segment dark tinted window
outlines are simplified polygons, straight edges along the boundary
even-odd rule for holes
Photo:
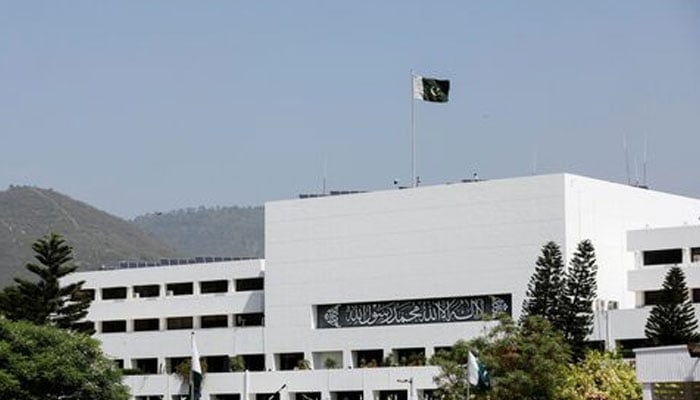
[[[682,249],[666,249],[665,250],[643,251],[643,259],[644,265],[650,265],[673,264],[678,264],[682,263]]]
[[[175,296],[182,295],[189,295],[193,294],[193,282],[187,282],[185,283],[171,283],[166,285],[166,290],[170,296],[170,294]]]
[[[110,321],[102,321],[101,326],[102,324],[102,333],[127,332],[126,331],[126,320],[114,320]]]
[[[236,287],[236,291],[249,291],[264,290],[264,283],[263,278],[247,278],[245,279],[237,279],[235,282]]]
[[[235,314],[234,317],[236,327],[257,326],[264,326],[264,313],[244,313],[242,314]]]
[[[224,293],[228,291],[228,280],[218,280],[216,281],[208,281],[200,282],[200,291],[202,294],[213,293]]]
[[[134,289],[134,297],[158,297],[160,293],[160,285],[143,285],[141,286],[134,286],[133,291]]]
[[[190,329],[193,327],[193,317],[173,317],[167,319],[167,330]]]
[[[209,328],[228,327],[228,315],[213,315],[211,316],[202,316],[200,321],[201,323],[201,328]]]
[[[159,330],[159,319],[154,318],[152,319],[140,319],[134,320],[134,331],[155,331]]]
[[[127,287],[113,287],[111,288],[102,288],[102,300],[117,299],[126,299]]]
[[[658,290],[660,291],[645,291],[644,294],[644,305],[654,305],[661,304],[663,300],[662,291]]]

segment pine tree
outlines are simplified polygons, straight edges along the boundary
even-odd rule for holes
[[[584,340],[592,330],[593,318],[593,304],[596,297],[597,287],[596,278],[597,270],[595,250],[590,240],[584,240],[578,244],[576,252],[570,262],[570,266],[566,274],[562,319],[562,333],[572,349],[574,360],[582,360],[585,354]]]
[[[527,297],[523,304],[522,318],[537,315],[541,316],[547,320],[557,329],[561,330],[562,324],[562,307],[564,292],[564,268],[561,250],[559,246],[554,242],[550,241],[543,246],[541,256],[537,258],[535,271],[528,284]]]
[[[59,280],[76,270],[77,266],[70,264],[72,260],[72,247],[66,244],[64,240],[60,235],[52,233],[36,241],[32,246],[38,264],[32,263],[27,263],[25,268],[40,278],[38,282],[15,277],[15,285],[5,288],[0,295],[0,313],[10,320],[24,320],[37,324],[52,324],[63,329],[69,329],[91,334],[94,333],[91,323],[83,320],[87,314],[91,300],[82,290],[83,281],[61,286]]]
[[[695,317],[694,308],[690,301],[683,271],[679,267],[675,266],[670,268],[665,278],[662,289],[660,303],[652,307],[645,328],[645,335],[654,345],[661,346],[679,344],[686,344],[700,339],[697,332],[698,323]]]

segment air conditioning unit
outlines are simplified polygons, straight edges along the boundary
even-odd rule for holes
[[[618,301],[610,300],[612,301],[608,301],[607,308],[609,310],[617,310],[619,306],[619,305]]]

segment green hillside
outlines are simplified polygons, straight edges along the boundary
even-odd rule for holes
[[[177,251],[146,233],[132,223],[113,216],[84,203],[52,190],[25,186],[11,186],[7,191],[0,191],[0,288],[11,282],[13,276],[28,276],[24,268],[25,263],[33,260],[31,244],[38,238],[51,232],[62,234],[74,249],[75,260],[82,270],[98,269],[103,265],[112,265],[124,259],[156,260],[163,257],[172,257],[180,255]]]
[[[165,213],[149,214],[137,217],[133,222],[139,227],[161,241],[178,250],[185,256],[215,256],[254,257],[258,258],[264,256],[264,207],[234,207],[194,208],[177,210]]]

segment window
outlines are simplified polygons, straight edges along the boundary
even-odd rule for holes
[[[113,361],[118,369],[124,369],[124,360],[122,359],[114,359]]]
[[[172,317],[167,319],[167,329],[169,330],[188,329],[192,329],[193,325],[193,317]]]
[[[240,356],[243,358],[243,359],[246,370],[253,371],[265,371],[265,358],[264,354],[244,354]]]
[[[235,282],[236,291],[240,292],[241,291],[249,291],[264,290],[264,283],[263,278],[247,278],[245,279],[237,279]]]
[[[656,291],[645,291],[644,294],[644,305],[647,306],[661,304],[663,299],[663,293],[660,289]]]
[[[691,262],[696,263],[696,262],[700,262],[700,247],[695,247],[697,248],[691,248]]]
[[[240,400],[240,394],[214,394],[212,400]]]
[[[376,367],[380,366],[383,360],[383,350],[358,350],[353,352],[354,367],[358,368],[372,367]]]
[[[294,398],[296,400],[321,400],[321,392],[296,392]]]
[[[160,329],[159,323],[159,319],[155,318],[150,319],[140,319],[134,320],[134,331],[156,331]]]
[[[643,254],[643,259],[644,265],[653,265],[674,264],[678,264],[682,263],[682,249],[666,249],[662,250],[644,251]]]
[[[191,358],[192,357],[172,357],[166,359],[166,369],[168,373],[174,373],[176,372],[179,365],[183,363],[189,363]]]
[[[280,400],[280,395],[279,391],[274,393],[256,393],[255,396],[255,400]]]
[[[142,359],[133,359],[132,364],[133,368],[137,369],[144,374],[157,374],[158,370],[158,362],[157,358],[146,358]]]
[[[692,289],[692,302],[695,303],[700,303],[700,289],[699,289],[696,288]]]
[[[363,392],[361,391],[339,391],[337,392],[331,392],[331,399],[334,400],[363,400]]]
[[[217,356],[211,356],[203,357],[207,365],[207,370],[209,373],[224,372],[230,372],[230,358],[226,355],[221,355]]]
[[[166,285],[166,290],[168,295],[172,295],[176,296],[183,295],[189,295],[193,294],[193,282],[187,282],[185,283],[170,283]]]
[[[201,328],[211,328],[228,327],[228,315],[213,315],[211,316],[201,316],[200,322]]]
[[[228,292],[228,280],[218,280],[216,281],[206,281],[200,282],[200,291],[202,294],[215,293],[224,293]]]
[[[82,289],[81,291],[83,295],[90,299],[94,301],[95,299],[95,289]]]
[[[380,391],[379,394],[379,400],[407,400],[407,391],[401,390],[388,390],[386,391]]]
[[[421,366],[426,364],[425,351],[423,348],[405,348],[403,349],[395,349],[395,353],[396,361],[400,366]]]
[[[242,314],[235,314],[234,316],[235,322],[235,326],[238,327],[263,326],[264,326],[264,313],[244,313]]]
[[[127,287],[112,287],[110,288],[102,288],[102,300],[119,299],[126,299]]]
[[[112,320],[110,321],[102,321],[101,326],[102,324],[102,333],[126,332],[126,320]]]
[[[134,297],[158,297],[160,294],[160,285],[143,285],[141,286],[134,286],[133,291],[134,289]]]
[[[450,354],[452,350],[452,347],[450,346],[436,346],[434,349],[434,354],[438,355],[439,354],[442,352]]]
[[[278,361],[279,370],[290,370],[299,369],[300,366],[304,359],[304,353],[281,353],[277,355]]]

